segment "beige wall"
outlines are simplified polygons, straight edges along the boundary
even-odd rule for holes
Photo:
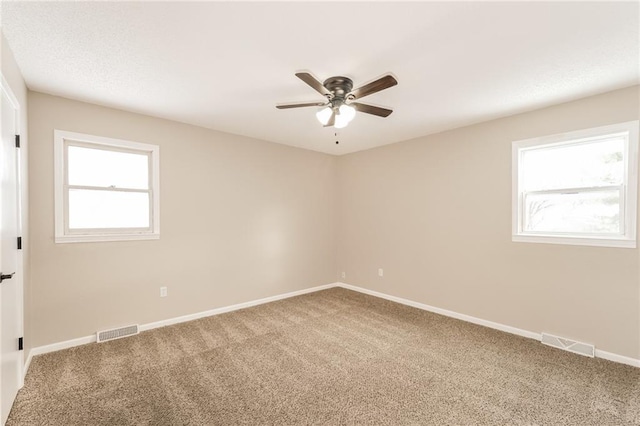
[[[594,343],[598,349],[640,359],[640,250],[511,242],[511,141],[639,119],[639,87],[635,86],[582,100],[349,155],[339,158],[340,205],[338,267],[347,273],[346,283],[534,332],[546,332]],[[384,268],[384,277],[378,277],[378,268]]]
[[[32,306],[29,313],[33,324],[33,346],[39,346],[92,334],[101,329],[135,323],[142,324],[325,284],[336,281],[334,248],[336,157],[93,105],[34,92],[29,92],[29,111],[31,190]],[[161,240],[149,241],[54,244],[53,170],[53,129],[85,133],[160,145],[161,213]],[[168,286],[168,298],[159,298],[159,286]]]
[[[4,36],[0,31],[1,68],[2,74],[20,104],[20,113],[21,157],[21,202],[22,210],[21,214],[23,243],[22,259],[22,269],[24,309],[25,313],[29,310],[31,294],[30,277],[30,264],[29,259],[30,247],[26,243],[29,239],[28,174],[28,147],[29,149],[27,114],[28,107],[27,100],[27,89],[20,70],[14,58],[13,53]],[[26,314],[24,320],[24,357],[27,358],[29,350],[33,347],[32,342],[29,338],[32,324]]]
[[[569,103],[341,157],[325,155],[33,92],[29,92],[31,208],[32,287],[29,313],[34,347],[92,334],[99,329],[132,323],[142,324],[337,281],[335,271],[345,271],[347,283],[530,331],[552,333],[596,344],[598,349],[640,359],[640,250],[519,243],[511,243],[511,141],[640,118],[638,86]],[[53,128],[161,145],[161,237],[159,241],[53,244]],[[169,298],[159,298],[159,286],[169,286]],[[384,268],[384,277],[378,277],[377,268]]]

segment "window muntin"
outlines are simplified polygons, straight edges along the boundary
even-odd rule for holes
[[[514,142],[514,174],[513,241],[522,241],[594,245],[608,245],[618,247],[635,247],[638,121],[559,135]]]
[[[159,157],[159,146],[55,130],[56,189],[56,242],[104,241],[159,238],[159,180],[158,175]]]

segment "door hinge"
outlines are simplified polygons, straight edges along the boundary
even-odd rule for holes
[[[17,237],[17,249],[20,250],[22,249],[22,237]]]
[[[18,340],[18,348],[21,352],[23,349],[23,337],[20,337]]]
[[[20,148],[20,135],[15,135],[15,144],[16,148]]]

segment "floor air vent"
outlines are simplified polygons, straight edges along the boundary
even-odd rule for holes
[[[97,332],[97,341],[98,343],[138,334],[139,332],[138,325],[132,325],[114,329],[101,331]]]
[[[589,344],[575,341],[568,339],[544,333],[542,333],[542,337],[541,342],[544,344],[565,350],[571,352],[590,357],[594,357],[595,353],[595,349],[594,345]]]

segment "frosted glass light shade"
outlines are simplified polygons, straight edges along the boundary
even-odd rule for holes
[[[354,107],[347,105],[343,104],[339,109],[340,113],[340,117],[341,116],[349,122],[355,117],[356,111]]]
[[[339,129],[346,127],[351,120],[355,117],[355,108],[342,104],[339,109],[339,114],[336,115],[335,123],[334,127]]]
[[[326,125],[331,117],[332,111],[331,107],[328,106],[323,108],[316,113],[316,116],[318,120],[322,125]]]

